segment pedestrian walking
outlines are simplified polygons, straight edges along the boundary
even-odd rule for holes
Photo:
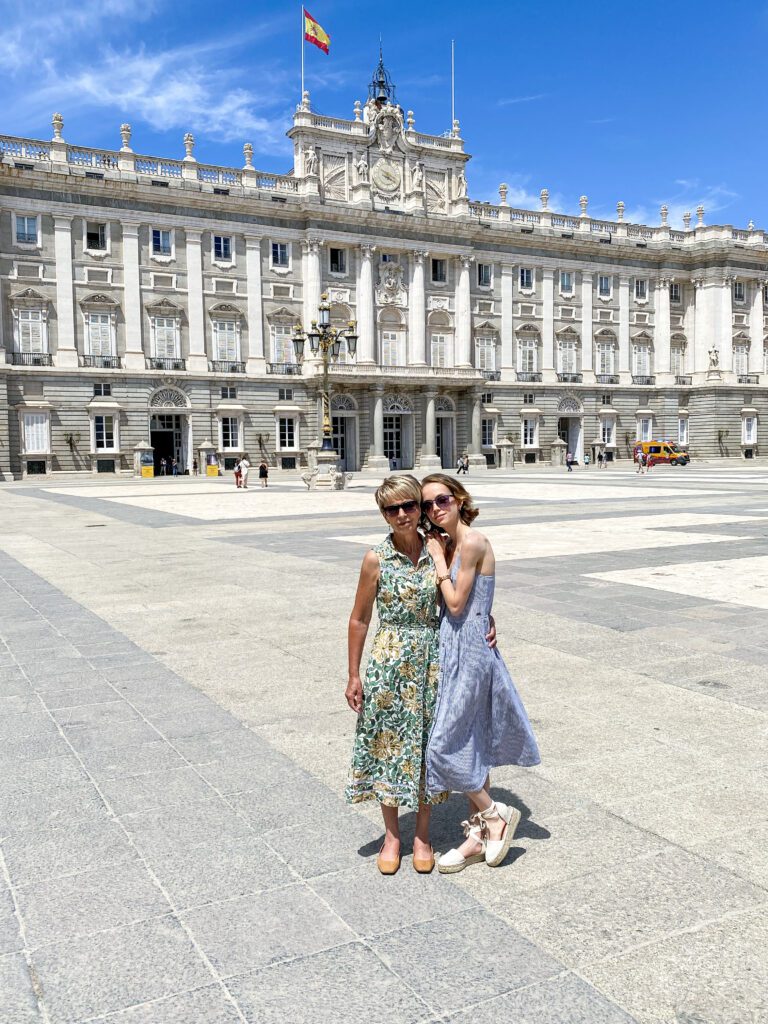
[[[177,478],[178,475],[178,463],[175,457],[172,461],[172,475]]]
[[[598,449],[597,455],[597,459],[598,469],[602,469],[603,465],[603,453],[601,449]]]
[[[248,478],[250,467],[250,463],[246,455],[244,455],[240,462],[240,469],[242,485],[243,489],[248,489]]]
[[[163,476],[167,475],[167,463],[165,457],[162,457],[160,461],[160,475]]]
[[[258,474],[260,482],[262,488],[268,488],[268,481],[269,469],[265,460],[261,460],[258,470]]]
[[[197,458],[193,458],[193,476],[197,476],[199,472],[199,469],[198,462]]]
[[[584,465],[587,469],[590,465],[591,459],[589,453],[585,453],[584,458]]]
[[[468,454],[465,453],[463,460],[464,470],[465,476],[469,471],[470,462]]]
[[[569,451],[566,455],[566,466],[568,472],[572,472],[573,468],[573,464],[574,458],[573,453]]]
[[[646,458],[646,473],[650,471],[650,470],[654,465],[654,458],[649,452]]]
[[[241,477],[240,462],[238,459],[235,464],[234,471],[234,477],[236,485],[236,488],[241,489]]]
[[[457,459],[456,468],[456,472],[459,476],[464,470],[464,461],[463,456],[459,455]]]
[[[541,762],[537,742],[523,704],[499,651],[488,642],[495,583],[495,558],[489,539],[470,526],[479,513],[464,485],[443,474],[433,474],[423,478],[421,511],[436,528],[427,534],[426,546],[432,558],[443,606],[439,634],[440,677],[437,704],[427,746],[425,784],[427,799],[437,799],[447,791],[465,792],[475,811],[465,826],[466,842],[439,857],[438,871],[451,874],[462,870],[469,864],[483,861],[492,868],[504,862],[521,817],[520,809],[490,798],[490,769],[507,765],[532,766]]]

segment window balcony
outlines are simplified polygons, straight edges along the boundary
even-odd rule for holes
[[[683,386],[692,386],[692,375],[675,375],[675,384]]]
[[[739,374],[737,378],[739,384],[759,384],[759,374]]]
[[[490,381],[501,381],[501,370],[496,370],[485,369],[481,371],[484,379]]]
[[[619,384],[619,375],[615,374],[596,374],[596,383],[601,384]]]
[[[542,378],[541,372],[520,371],[516,371],[516,377],[518,382],[536,383],[541,382]]]
[[[557,372],[557,380],[562,383],[582,383],[583,377],[582,373],[570,372]]]
[[[147,369],[171,371],[184,371],[186,367],[185,359],[181,358],[153,357],[147,357]]]
[[[655,385],[655,376],[641,375],[632,375],[632,383],[636,385],[647,386],[651,386]]]
[[[86,367],[104,368],[117,369],[121,368],[121,357],[110,355],[81,355],[81,366]]]
[[[216,373],[231,374],[245,374],[245,363],[240,361],[222,360],[213,360],[210,364],[211,370]]]
[[[267,363],[267,374],[284,375],[301,375],[302,370],[301,365],[294,363]]]
[[[46,353],[11,352],[13,365],[32,366],[52,366],[52,354]]]

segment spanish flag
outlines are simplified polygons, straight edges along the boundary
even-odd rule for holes
[[[304,8],[304,39],[315,45],[325,53],[329,55],[330,37],[324,30]]]

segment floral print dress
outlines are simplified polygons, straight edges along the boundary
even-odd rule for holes
[[[439,671],[439,643],[436,575],[434,564],[424,548],[415,567],[408,557],[397,550],[390,536],[373,550],[379,559],[380,573],[377,595],[378,628],[375,635],[363,685],[363,707],[358,719],[346,798],[351,804],[374,798],[384,805],[417,809],[419,803],[439,803],[448,798],[448,793],[425,794],[425,753],[436,702]]]

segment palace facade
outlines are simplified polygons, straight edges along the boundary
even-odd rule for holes
[[[75,471],[133,473],[142,449],[186,469],[213,453],[227,469],[242,453],[284,469],[298,469],[314,459],[320,427],[322,366],[310,353],[298,364],[293,340],[297,323],[308,329],[325,294],[333,325],[355,321],[359,340],[354,357],[343,344],[330,370],[333,437],[340,464],[346,470],[449,466],[465,451],[477,466],[561,461],[564,451],[628,459],[635,439],[673,438],[697,457],[756,457],[768,452],[766,315],[768,239],[762,230],[705,225],[702,207],[681,231],[668,226],[666,208],[653,228],[626,222],[619,202],[615,221],[595,220],[582,196],[579,217],[551,210],[545,188],[537,211],[511,208],[503,184],[498,205],[475,202],[468,197],[468,161],[458,121],[444,137],[417,132],[413,112],[401,109],[381,62],[363,103],[356,101],[350,120],[317,115],[306,92],[287,133],[293,143],[293,171],[283,176],[256,171],[249,143],[239,170],[201,164],[188,133],[183,160],[140,156],[133,150],[130,125],[121,125],[118,151],[95,150],[66,142],[62,115],[55,114],[50,142],[0,135],[0,478]]]

